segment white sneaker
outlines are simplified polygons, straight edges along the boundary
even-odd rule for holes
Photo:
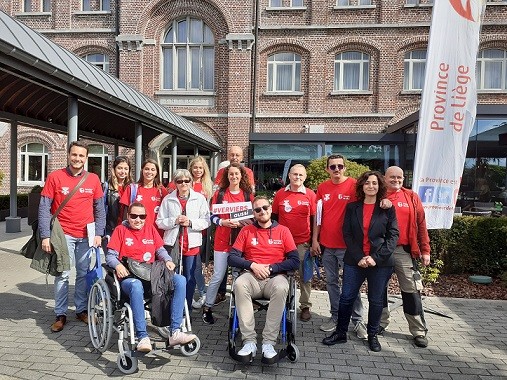
[[[262,345],[262,354],[264,358],[270,359],[276,356],[277,354],[277,353],[272,344],[267,343]]]
[[[355,324],[354,331],[355,331],[358,338],[364,340],[368,338],[367,331],[366,327],[362,321],[360,321]]]
[[[331,332],[335,331],[336,327],[337,321],[330,317],[329,319],[320,326],[320,330],[324,331],[325,332]]]
[[[180,330],[177,330],[173,332],[173,333],[169,338],[169,346],[182,345],[189,343],[195,339],[196,339],[196,335],[194,334],[181,332]]]
[[[197,309],[198,309],[202,308],[204,304],[206,299],[206,295],[204,294],[197,300],[193,300],[192,304],[192,308]]]
[[[149,352],[153,349],[152,348],[151,342],[149,337],[144,337],[139,341],[137,345],[136,350],[140,352]]]
[[[257,348],[256,343],[252,342],[247,342],[243,347],[238,353],[239,356],[249,356],[251,353],[253,358],[256,354]]]

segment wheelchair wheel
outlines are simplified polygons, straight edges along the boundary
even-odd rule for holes
[[[300,353],[298,348],[295,344],[291,343],[287,346],[287,358],[292,362],[297,362],[300,356]]]
[[[200,349],[201,345],[200,339],[197,336],[194,340],[186,344],[181,346],[180,349],[181,353],[185,356],[193,356],[197,354]]]
[[[127,375],[133,374],[137,370],[138,366],[138,358],[132,355],[131,351],[126,351],[125,354],[125,361],[123,361],[121,355],[119,354],[117,358],[117,365],[119,370],[123,373]]]
[[[169,327],[166,326],[162,327],[156,326],[157,331],[159,335],[165,339],[169,339],[170,334]]]
[[[112,310],[112,305],[110,297],[110,293],[107,285],[103,279],[100,279],[95,282],[90,291],[88,299],[88,325],[90,337],[93,347],[103,354],[109,347],[113,329],[113,322],[114,316]]]

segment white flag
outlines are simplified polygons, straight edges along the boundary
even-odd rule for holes
[[[479,42],[480,23],[485,9],[485,0],[434,0],[432,19],[427,57],[425,81],[421,105],[414,168],[413,190],[420,196],[425,210],[427,226],[431,229],[451,227],[454,209],[462,175],[469,137],[475,121],[477,100],[476,81],[475,71]]]

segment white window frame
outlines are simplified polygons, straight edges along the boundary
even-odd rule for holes
[[[103,145],[97,144],[92,144],[88,145],[88,151],[89,151],[87,160],[85,164],[85,170],[89,171],[88,167],[89,167],[90,158],[99,158],[101,167],[100,174],[96,173],[99,177],[102,182],[106,181],[108,177],[108,162],[109,158],[107,149]],[[101,152],[94,152],[94,149],[101,150]]]
[[[27,143],[20,147],[20,182],[24,184],[35,185],[41,185],[45,182],[49,157],[49,154],[47,148],[44,144],[40,143]],[[41,157],[41,165],[40,169],[41,171],[40,180],[30,180],[28,176],[30,171],[30,157]],[[38,145],[42,146],[42,152],[33,151],[29,151],[30,146],[35,146],[33,145]]]
[[[360,7],[371,6],[373,5],[373,1],[371,0],[336,0],[336,7]]]
[[[414,84],[414,64],[424,64],[424,70],[422,76],[422,82],[424,85],[424,75],[426,67],[427,55],[427,51],[422,49],[416,49],[405,53],[404,60],[403,83],[403,91],[422,91],[422,86],[418,89]],[[413,56],[415,52],[426,52],[425,58],[414,58]],[[408,64],[408,70],[406,69]]]
[[[268,5],[268,9],[290,8],[305,9],[304,0],[269,0]]]
[[[163,90],[176,91],[209,92],[215,90],[215,37],[210,27],[201,19],[189,16],[174,20],[166,32],[161,44],[162,54],[161,76],[162,80],[161,86]],[[203,42],[191,42],[189,37],[193,34],[191,28],[194,22],[202,23],[201,28],[203,35]],[[185,86],[180,85],[179,76],[181,67],[178,61],[179,57],[179,52],[184,52],[185,63]],[[179,23],[184,21],[186,22],[186,41],[180,43],[177,36]],[[194,63],[192,53],[198,51],[197,63],[199,79],[197,87],[192,84],[196,80],[195,76],[192,72],[193,64]],[[171,55],[170,67],[166,68],[165,56],[166,52]],[[213,69],[205,69],[209,64],[212,61]],[[204,53],[205,51],[212,52],[209,56]],[[164,42],[169,38],[173,39],[168,42]],[[165,77],[170,74],[172,77]],[[167,36],[170,32],[172,36]],[[209,75],[205,75],[207,70]],[[207,57],[208,63],[205,62]]]
[[[100,0],[99,3],[99,9],[92,9],[91,4],[91,0],[82,0],[81,4],[81,8],[83,12],[110,12],[111,10],[110,5],[111,7],[111,0]]]
[[[279,51],[268,56],[267,73],[267,89],[268,93],[296,93],[301,92],[301,55],[288,51]],[[281,89],[277,88],[277,80],[278,70],[281,66],[290,67],[291,69],[291,78],[290,89]],[[292,54],[292,60],[287,60],[281,59],[283,54]],[[299,73],[299,79],[298,76],[298,71]]]
[[[97,67],[108,73],[109,73],[109,56],[105,54],[96,52],[98,53],[94,53],[86,54],[83,58],[83,59]],[[92,57],[101,57],[104,59],[100,60],[96,60]]]
[[[478,53],[477,64],[477,90],[488,92],[489,91],[507,91],[507,49],[483,49]],[[501,66],[499,78],[499,82],[497,87],[490,87],[486,88],[484,84],[487,65],[492,63],[500,63]],[[485,51],[498,51],[503,52],[503,57],[487,58],[483,56]]]
[[[432,6],[433,4],[433,0],[428,0],[424,1],[420,0],[405,0],[405,6]]]
[[[369,54],[361,51],[352,50],[342,52],[335,55],[334,64],[334,92],[362,92],[369,91],[370,82],[369,81],[371,58]],[[344,69],[346,65],[355,65],[355,64],[359,65],[359,73],[358,88],[348,89],[350,88],[344,88],[344,75],[345,71]],[[361,59],[344,59],[343,55],[347,53],[361,53]],[[365,62],[367,65],[367,73],[364,72]],[[339,76],[337,76],[337,69],[339,66]],[[366,74],[366,84],[364,84],[365,76]]]

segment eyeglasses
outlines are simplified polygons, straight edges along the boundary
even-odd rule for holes
[[[260,213],[261,211],[262,210],[266,211],[268,210],[270,206],[269,205],[265,205],[261,207],[257,207],[253,209],[255,211],[253,212]]]
[[[181,184],[186,183],[184,184],[188,184],[192,181],[189,179],[184,179],[186,180],[179,179],[181,180],[175,180],[176,185],[177,184]]]
[[[130,213],[129,216],[131,219],[135,219],[140,218],[141,220],[145,220],[147,216],[146,214],[136,214]]]
[[[342,164],[333,165],[335,164],[331,165],[330,164],[329,168],[334,171],[334,170],[339,169],[337,170],[342,170],[346,167]]]

